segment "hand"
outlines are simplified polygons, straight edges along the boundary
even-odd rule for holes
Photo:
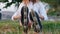
[[[43,20],[44,20],[44,17],[42,16],[39,17]]]
[[[14,16],[13,19],[16,20],[20,18],[20,16]]]

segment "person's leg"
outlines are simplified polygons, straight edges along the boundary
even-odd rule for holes
[[[20,19],[19,22],[20,27],[22,27],[22,23]]]
[[[28,13],[29,12],[28,7],[24,6],[23,8],[22,6],[22,12],[21,10],[22,17],[21,18],[23,19],[21,19],[23,26],[23,32],[26,34],[28,34],[28,27],[29,29],[28,23],[29,25]]]
[[[38,24],[40,27],[40,31],[42,31],[42,26],[41,22],[37,13],[35,12],[37,18]]]
[[[33,22],[34,33],[36,34],[40,33],[41,30],[42,32],[42,27],[41,22],[37,13],[35,12],[34,12],[34,16],[32,16],[33,14],[30,13],[30,18]]]

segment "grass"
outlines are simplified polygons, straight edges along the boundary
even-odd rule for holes
[[[50,33],[51,34],[60,34],[60,22],[58,21],[59,22],[55,21],[57,22],[53,22],[47,21],[49,22],[44,22],[42,23],[43,27],[43,30],[45,34],[49,33],[48,34]]]
[[[5,34],[3,33],[10,34],[22,34],[22,32],[23,28],[19,26],[19,22],[17,21],[5,20],[1,20],[0,23],[0,34]],[[42,21],[43,29],[43,33],[46,34],[60,34],[60,21],[53,22],[49,21]]]

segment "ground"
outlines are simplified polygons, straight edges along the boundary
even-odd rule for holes
[[[22,34],[22,32],[23,28],[19,26],[19,25],[18,21],[5,20],[0,20],[0,34]],[[42,21],[43,29],[42,33],[45,34],[60,34],[60,21],[50,22],[52,21]],[[33,31],[33,29],[31,29],[31,34]]]

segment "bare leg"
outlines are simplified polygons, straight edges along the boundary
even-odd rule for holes
[[[22,24],[20,20],[20,25],[22,28]]]

